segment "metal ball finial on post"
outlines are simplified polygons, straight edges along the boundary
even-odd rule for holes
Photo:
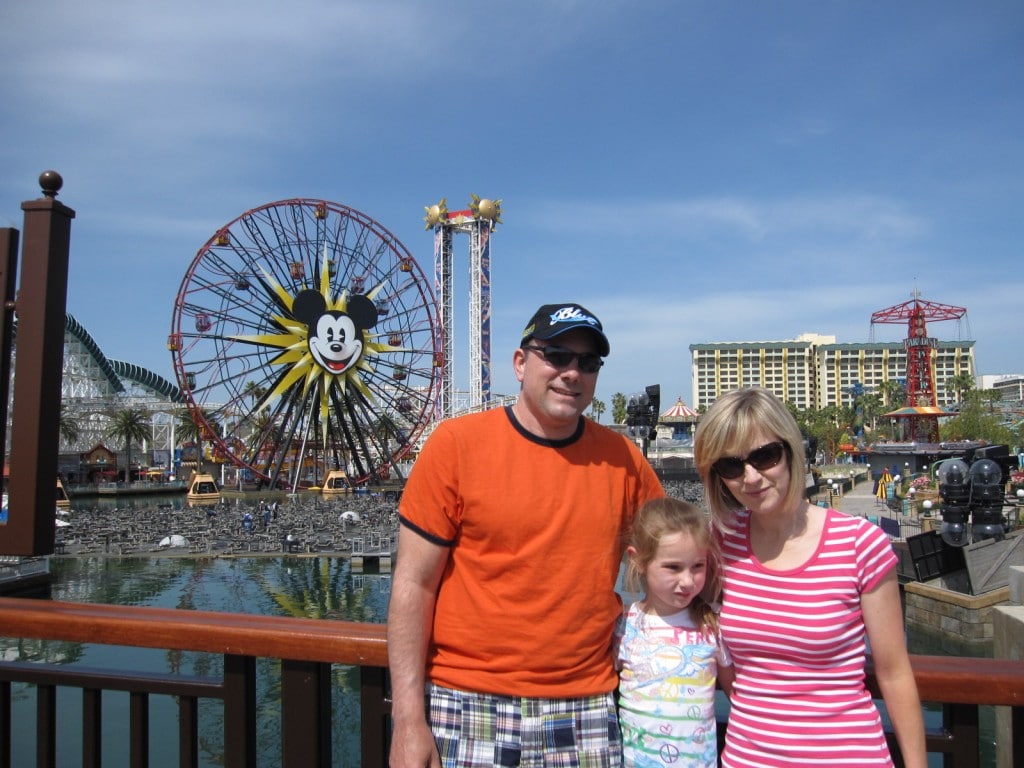
[[[63,185],[63,178],[57,171],[51,170],[46,170],[39,175],[39,184],[44,197],[52,199],[56,197]]]

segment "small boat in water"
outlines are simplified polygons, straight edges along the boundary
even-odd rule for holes
[[[62,481],[58,475],[56,486],[56,504],[57,508],[65,509],[70,507],[70,500]]]
[[[220,491],[212,475],[205,473],[193,472],[188,484],[188,490],[186,496],[187,502],[192,505],[203,505],[220,503]]]
[[[350,493],[353,491],[345,470],[334,469],[328,471],[325,477],[321,492],[324,497],[332,497]]]

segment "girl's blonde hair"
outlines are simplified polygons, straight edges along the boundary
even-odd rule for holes
[[[803,438],[795,419],[784,403],[769,391],[757,387],[731,391],[719,398],[699,421],[694,443],[694,461],[703,483],[706,502],[717,524],[724,530],[728,529],[735,512],[743,507],[728,490],[724,480],[715,473],[711,466],[719,459],[728,456],[743,456],[751,447],[748,443],[754,435],[760,432],[770,439],[780,440],[785,444],[790,478],[788,492],[784,502],[786,508],[794,508],[803,500],[806,490]]]
[[[717,615],[713,607],[720,597],[722,585],[721,555],[717,537],[713,534],[708,515],[696,505],[675,498],[665,497],[649,501],[638,510],[632,525],[630,544],[634,551],[630,553],[625,576],[625,588],[635,592],[646,590],[645,571],[656,555],[661,539],[665,536],[684,532],[692,537],[696,545],[707,552],[707,569],[704,589],[690,604],[690,612],[698,628],[704,632],[716,633],[718,628]]]

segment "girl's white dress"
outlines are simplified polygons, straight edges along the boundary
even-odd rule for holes
[[[717,745],[714,700],[718,666],[731,666],[732,662],[727,649],[718,636],[698,630],[688,609],[667,617],[644,613],[639,602],[631,605],[620,627],[616,664],[620,670],[619,699],[619,716],[623,739],[624,765],[638,767],[678,765],[713,768],[717,765]]]

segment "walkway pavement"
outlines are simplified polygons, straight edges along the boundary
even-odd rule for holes
[[[832,497],[832,502],[831,506],[848,514],[864,517],[869,516],[893,516],[892,512],[883,501],[877,499],[873,491],[873,482],[863,476],[856,481],[853,489]],[[827,491],[818,494],[814,501],[829,501],[829,495]]]
[[[850,515],[868,518],[880,525],[895,540],[902,540],[930,529],[929,519],[919,516],[923,510],[914,505],[908,510],[905,502],[898,512],[876,497],[873,491],[874,482],[864,474],[858,476],[853,489],[831,496],[831,506]],[[812,498],[812,502],[830,503],[830,496],[827,490]]]

